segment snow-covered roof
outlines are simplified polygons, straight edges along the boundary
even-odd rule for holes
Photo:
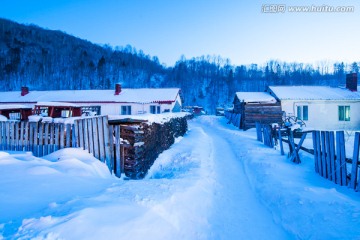
[[[360,92],[353,92],[345,88],[334,87],[320,86],[270,86],[269,89],[281,100],[360,100]]]
[[[15,109],[31,109],[32,107],[24,105],[16,104],[0,104],[0,110]]]
[[[42,106],[46,107],[50,106],[61,107],[79,107],[81,106],[72,103],[62,102],[39,102],[35,105],[38,106]]]
[[[129,89],[123,88],[120,94],[115,96],[115,90],[65,90],[43,91],[31,91],[23,97],[20,91],[6,92],[0,92],[0,103],[11,102],[28,103],[45,102],[70,102],[74,103],[79,102],[114,102],[137,103],[146,103],[175,101],[180,89],[178,88],[151,88]]]
[[[276,99],[268,93],[266,92],[236,92],[236,95],[238,99],[242,102],[247,102],[245,103],[254,102],[262,102],[275,103],[276,101]]]

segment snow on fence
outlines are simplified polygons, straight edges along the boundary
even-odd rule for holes
[[[336,134],[332,131],[312,131],[313,149],[309,149],[302,146],[308,132],[301,133],[301,138],[298,144],[295,143],[293,133],[290,128],[286,130],[278,129],[277,133],[272,132],[270,126],[256,123],[257,140],[263,142],[266,146],[273,147],[273,143],[279,142],[280,145],[281,155],[284,155],[284,150],[282,145],[283,141],[289,143],[290,159],[296,163],[300,163],[300,159],[298,155],[299,150],[301,149],[315,156],[314,157],[315,172],[321,176],[342,186],[348,186],[356,191],[360,191],[360,175],[359,171],[360,165],[359,161],[360,139],[360,132],[355,133],[353,154],[352,158],[346,158],[345,138],[344,131],[336,131]],[[351,164],[351,171],[347,171],[348,164]],[[288,136],[288,140],[281,138],[285,135]]]
[[[72,147],[79,147],[90,152],[93,156],[101,161],[106,163],[110,171],[115,173],[119,178],[121,174],[120,143],[120,126],[109,126],[107,116],[101,116],[76,120],[73,124],[40,122],[30,122],[0,121],[0,150],[13,151],[29,151],[33,152],[34,156],[40,157],[51,153],[60,149]]]
[[[235,113],[230,111],[226,111],[225,110],[224,115],[229,121],[229,123],[231,123],[235,126],[239,128],[240,128],[241,118],[241,114],[239,113]]]

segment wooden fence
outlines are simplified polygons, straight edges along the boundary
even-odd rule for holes
[[[324,131],[314,131],[313,134],[314,159],[315,161],[315,171],[323,177],[328,179],[333,182],[340,185],[345,186],[349,185],[349,187],[357,191],[360,191],[359,176],[358,172],[359,166],[359,149],[360,133],[356,132],[354,137],[354,147],[352,159],[347,159],[346,156],[344,132],[342,131],[337,131],[335,136],[334,132]],[[351,163],[351,173],[348,175],[347,168],[347,163]]]
[[[229,120],[229,123],[231,123],[235,126],[239,128],[242,126],[240,126],[241,122],[241,114],[239,113],[234,113],[229,111],[225,111],[224,113],[225,117]]]
[[[60,149],[72,147],[79,148],[86,150],[99,160],[106,163],[110,171],[120,178],[122,170],[120,140],[120,125],[109,126],[107,116],[99,116],[97,117],[87,118],[75,120],[73,124],[37,122],[24,122],[4,121],[0,122],[0,150],[13,151],[29,151],[33,152],[34,156],[40,157],[51,153]]]
[[[264,144],[265,145],[269,147],[274,147],[274,140],[272,134],[272,129],[270,125],[268,124],[263,124],[256,122],[255,125],[256,125],[257,139],[259,141],[263,142]]]
[[[356,191],[360,191],[360,176],[359,172],[360,164],[359,160],[360,140],[360,133],[356,131],[354,138],[354,148],[352,158],[346,158],[345,140],[344,131],[338,131],[335,133],[332,131],[312,131],[313,149],[308,149],[302,146],[308,132],[302,132],[300,140],[298,144],[295,143],[293,133],[290,129],[284,130],[278,129],[277,133],[272,134],[271,127],[267,125],[256,123],[257,140],[262,142],[269,147],[273,147],[274,141],[277,139],[280,145],[281,155],[284,155],[283,146],[282,147],[283,141],[289,143],[290,159],[296,163],[301,163],[298,153],[300,149],[314,155],[315,172],[321,176],[342,186],[348,186]],[[347,164],[351,164],[351,170],[348,174]],[[288,136],[287,140],[283,139],[283,135]]]

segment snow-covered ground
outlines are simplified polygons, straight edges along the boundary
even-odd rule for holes
[[[360,195],[347,187],[341,187],[315,174],[312,156],[301,151],[302,164],[298,165],[292,163],[277,150],[268,148],[256,140],[256,133],[252,130],[244,132],[226,123],[226,118],[220,117],[204,116],[189,122],[189,131],[183,138],[179,138],[171,148],[160,155],[144,180],[135,180],[117,179],[108,173],[107,167],[82,150],[76,149],[67,149],[56,152],[43,158],[37,158],[26,153],[0,152],[0,239],[360,239]]]

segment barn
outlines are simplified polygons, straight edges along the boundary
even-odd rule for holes
[[[255,127],[255,123],[258,122],[265,124],[278,123],[280,124],[282,120],[282,114],[283,114],[280,103],[272,96],[266,92],[236,92],[233,103],[233,113],[240,114],[240,124],[239,128],[246,130]]]
[[[357,74],[347,74],[346,87],[309,86],[269,86],[267,92],[281,103],[281,107],[287,116],[294,116],[303,121],[307,127],[319,130],[360,130],[360,94],[357,90]]]
[[[43,91],[30,91],[28,87],[22,87],[20,91],[4,92],[0,92],[0,104],[21,104],[33,108],[38,102],[44,102],[71,103],[81,107],[83,112],[95,112],[99,115],[133,115],[149,113],[154,114],[158,114],[166,112],[180,112],[182,104],[179,88],[141,88],[137,89],[123,88],[117,83],[114,90],[65,90]]]

